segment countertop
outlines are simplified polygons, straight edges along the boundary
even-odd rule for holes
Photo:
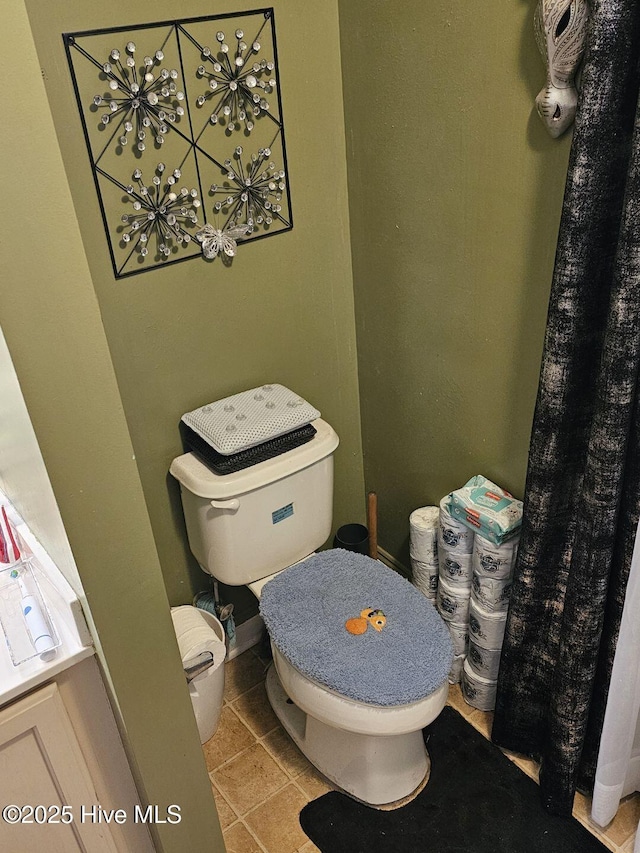
[[[23,556],[29,557],[33,571],[61,643],[51,660],[45,661],[36,656],[16,666],[13,664],[7,645],[0,640],[0,707],[52,678],[66,669],[95,653],[79,599],[65,578],[16,511],[4,494],[0,490],[0,504],[5,506],[10,521],[20,537]],[[0,635],[5,635],[0,627]]]

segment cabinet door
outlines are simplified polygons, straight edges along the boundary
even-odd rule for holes
[[[117,853],[108,823],[91,820],[91,808],[99,803],[79,745],[56,685],[51,683],[0,711],[0,810],[10,804],[18,806],[71,806],[72,823],[37,823],[43,816],[41,810],[31,815],[31,823],[9,824],[0,817],[0,850],[28,853],[72,853],[76,851]],[[48,812],[55,817],[54,810]]]

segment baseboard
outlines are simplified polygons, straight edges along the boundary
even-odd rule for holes
[[[264,623],[260,615],[256,615],[236,626],[236,641],[233,647],[228,651],[227,660],[233,659],[260,642],[263,636],[265,628]]]
[[[411,574],[410,570],[383,548],[378,547],[378,557],[384,564],[400,573],[404,578],[410,578]]]

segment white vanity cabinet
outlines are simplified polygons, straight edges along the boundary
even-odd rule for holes
[[[78,597],[5,496],[0,491],[0,506],[6,506],[13,529],[18,533],[22,557],[28,557],[58,641],[54,656],[34,654],[18,664],[10,654],[11,637],[3,631],[5,623],[0,618],[0,851],[10,853],[154,853],[154,848],[133,778]],[[4,599],[0,593],[0,605],[7,616],[6,587]],[[3,808],[17,806],[21,819],[14,823],[16,810]]]
[[[0,816],[0,850],[28,853],[70,853],[74,851],[151,853],[154,849],[146,825],[135,820],[139,800],[95,659],[90,657],[58,675],[55,680],[0,709],[0,810],[13,805],[22,809],[22,822],[12,824]],[[15,810],[9,810],[8,818],[14,819]]]
[[[82,808],[98,800],[84,757],[55,682],[39,689],[0,712],[0,801],[5,812],[0,825],[0,843],[4,850],[66,852],[91,850],[99,853],[117,850],[109,826],[83,821]],[[21,811],[19,823],[11,823]]]

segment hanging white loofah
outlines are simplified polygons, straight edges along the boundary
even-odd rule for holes
[[[537,110],[552,137],[557,138],[574,122],[578,95],[575,83],[575,76],[583,56],[589,15],[589,6],[587,0],[539,0],[535,14],[534,23],[538,47],[547,64],[547,82],[536,98]]]

